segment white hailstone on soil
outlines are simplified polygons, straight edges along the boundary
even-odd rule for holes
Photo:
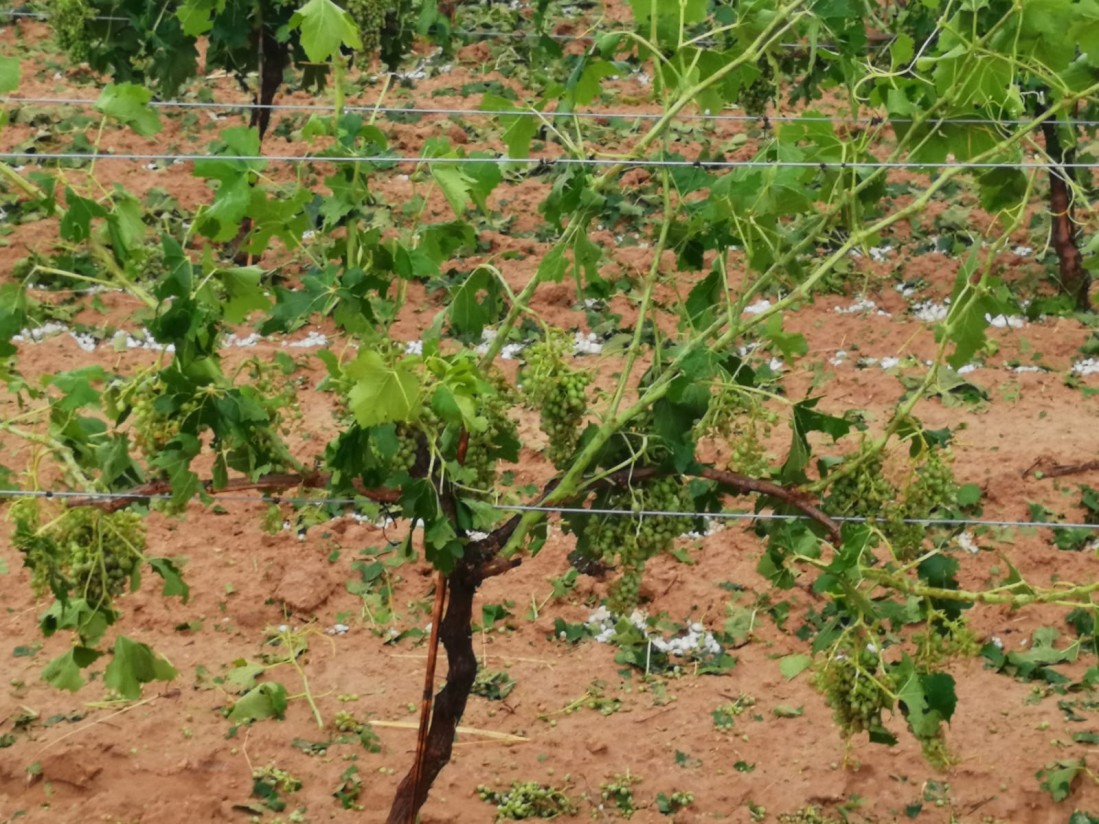
[[[753,315],[759,314],[771,308],[772,304],[769,300],[762,299],[744,308],[744,314]]]
[[[972,533],[967,530],[961,533],[957,539],[958,546],[967,552],[974,554],[980,553],[980,547],[976,542]]]
[[[910,297],[918,291],[917,287],[903,283],[894,285],[894,289],[903,297]]]
[[[946,318],[949,312],[949,299],[945,303],[941,304],[931,301],[927,301],[913,305],[912,310],[913,316],[922,321],[930,323],[942,321]]]
[[[405,346],[405,354],[419,356],[423,353],[423,340],[415,340],[413,341],[409,341]]]
[[[581,355],[589,354],[593,355],[600,354],[603,348],[603,343],[595,333],[589,333],[586,335],[580,332],[576,332],[574,342],[574,354]]]
[[[235,333],[228,334],[224,339],[222,345],[223,348],[246,348],[255,346],[261,338],[259,334],[253,332],[246,336],[240,337]]]
[[[1087,376],[1095,374],[1099,374],[1099,358],[1088,358],[1075,363],[1072,368],[1073,373],[1083,376]]]
[[[322,348],[328,346],[328,339],[324,334],[314,331],[310,331],[305,337],[299,340],[287,342],[285,345],[290,348]]]
[[[892,356],[882,358],[879,362],[879,365],[882,370],[889,370],[900,364],[900,358]]]
[[[22,342],[26,341],[36,343],[40,342],[47,337],[70,330],[67,325],[51,321],[34,328],[23,328],[20,333],[12,336],[11,342]]]
[[[97,347],[97,341],[93,335],[86,333],[71,332],[70,334],[80,349],[86,352],[94,352]]]
[[[1025,319],[1019,316],[1009,316],[1001,314],[994,316],[986,313],[985,319],[993,328],[1003,328],[1022,329],[1026,324]]]
[[[854,303],[847,307],[838,306],[834,308],[834,312],[840,314],[855,314],[873,311],[877,308],[877,304],[873,301],[861,295]]]

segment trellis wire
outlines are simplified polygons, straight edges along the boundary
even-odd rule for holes
[[[776,513],[737,511],[719,512],[696,512],[676,510],[643,510],[512,504],[491,504],[497,511],[518,513],[535,512],[549,514],[642,518],[649,517],[663,517],[716,520],[792,521],[814,520],[810,515],[799,513]],[[171,501],[173,496],[166,493],[110,492],[84,492],[69,490],[34,490],[0,489],[0,498],[19,498],[70,499],[93,501]],[[995,527],[1099,530],[1099,524],[1043,521],[955,518],[904,518],[902,523],[927,526],[986,526]],[[211,493],[216,502],[278,503],[346,506],[362,504],[368,498],[287,496],[281,495],[240,495]],[[876,519],[860,516],[827,516],[836,523],[867,523]]]
[[[0,152],[0,161],[46,162],[56,160],[106,161],[113,160],[155,162],[184,162],[206,160],[288,163],[304,162],[323,163],[414,165],[461,165],[510,163],[534,166],[592,166],[601,167],[622,166],[634,168],[698,168],[703,169],[768,168],[873,169],[1008,169],[1031,170],[1066,169],[1099,169],[1099,162],[1052,163],[1039,161],[1006,163],[951,161],[767,161],[620,159],[609,158],[543,157],[516,158],[500,155],[484,157],[404,156],[246,155],[222,155],[199,153],[140,153],[94,154],[74,152],[44,153],[25,151]]]
[[[531,109],[498,110],[494,109],[433,107],[411,108],[359,104],[340,107],[342,112],[371,113],[387,116],[533,117],[550,120],[569,118],[583,119],[660,120],[665,115],[655,112],[643,112],[591,110],[569,111],[539,111]],[[675,121],[703,121],[749,123],[832,123],[876,125],[880,123],[913,123],[915,119],[878,116],[850,117],[838,115],[761,115],[696,112],[681,112],[674,117]],[[338,108],[332,104],[282,103],[262,104],[244,101],[238,102],[166,100],[148,102],[148,106],[161,109],[240,110],[268,109],[272,111],[335,112]],[[0,95],[0,104],[21,104],[55,106],[94,106],[98,100],[89,98],[25,97]],[[960,117],[935,120],[933,125],[1029,125],[1034,119],[1022,118],[1003,119]],[[1099,127],[1099,120],[1069,118],[1056,121],[1060,125]]]

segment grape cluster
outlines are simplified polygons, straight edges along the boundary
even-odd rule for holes
[[[857,462],[857,466],[853,471],[842,474],[832,483],[826,503],[828,512],[833,515],[842,516],[864,517],[876,520],[884,519],[890,506],[896,501],[897,489],[883,474],[883,465],[880,452],[870,455],[865,444],[855,455],[844,463]]]
[[[774,101],[776,90],[774,71],[770,62],[766,57],[761,57],[757,64],[760,74],[754,81],[741,89],[738,100],[739,104],[748,115],[759,116],[765,114],[768,105]]]
[[[49,5],[49,22],[53,29],[58,44],[74,63],[84,62],[88,58],[91,42],[87,24],[95,17],[96,13],[85,0],[53,0]]]
[[[391,0],[346,0],[345,7],[358,28],[362,46],[358,56],[358,61],[363,68],[367,67],[379,49],[381,32],[386,20],[386,15],[392,5]]]
[[[849,647],[836,653],[817,674],[815,684],[825,697],[828,704],[833,710],[834,719],[846,737],[880,725],[882,711],[893,707],[893,684],[890,675],[881,669],[879,656],[866,650],[859,652]]]
[[[37,500],[28,498],[13,504],[11,515],[15,523],[12,543],[24,553],[26,565],[32,569],[32,584],[40,591],[50,582],[61,582],[73,596],[85,598],[92,606],[107,604],[123,592],[134,570],[141,562],[146,539],[144,522],[138,513],[127,510],[110,513],[95,507],[74,507],[63,510],[59,516],[40,526],[41,518]]]
[[[166,384],[156,376],[143,375],[111,390],[114,397],[110,399],[117,407],[131,409],[131,438],[147,459],[155,457],[180,433],[181,423],[198,408],[197,402],[188,404],[173,414],[162,412],[155,407],[155,400],[167,391]]]
[[[608,598],[608,609],[617,614],[627,614],[637,605],[645,562],[650,558],[669,549],[673,541],[682,531],[683,523],[674,516],[640,514],[649,511],[680,511],[686,503],[685,491],[677,478],[664,477],[651,480],[642,486],[612,491],[601,505],[613,509],[628,509],[635,513],[634,517],[611,515],[592,519],[584,533],[591,555],[613,564],[616,558],[620,576],[611,586]]]
[[[728,463],[728,469],[754,478],[767,477],[770,473],[770,460],[763,442],[763,438],[771,428],[766,422],[750,417],[741,429],[732,439],[732,450]]]
[[[532,818],[550,819],[562,815],[572,815],[577,811],[576,807],[566,794],[557,789],[534,782],[514,782],[510,788],[502,793],[483,785],[477,787],[478,796],[484,801],[497,806],[496,820],[520,820]]]
[[[483,431],[469,431],[464,465],[471,473],[470,486],[490,495],[496,483],[496,466],[501,440],[518,440],[518,432],[515,422],[507,415],[512,403],[514,392],[501,374],[490,376],[494,387],[493,391],[482,396],[478,414],[488,422]]]
[[[904,494],[904,506],[908,518],[927,518],[937,510],[951,503],[956,495],[957,485],[951,465],[952,455],[948,452],[936,449],[928,452],[914,479],[906,488]]]
[[[906,523],[906,519],[926,519],[953,500],[956,492],[956,484],[950,463],[951,455],[941,450],[925,451],[925,458],[910,481],[905,487],[902,494],[889,510],[883,529],[892,546],[895,556],[902,560],[911,560],[921,551],[927,530],[922,524]]]
[[[573,368],[564,360],[570,345],[567,336],[554,334],[529,348],[526,354],[527,363],[523,383],[531,403],[539,408],[541,428],[548,437],[547,455],[557,468],[562,467],[575,450],[580,434],[580,427],[587,409],[586,390],[592,379],[591,372]]]

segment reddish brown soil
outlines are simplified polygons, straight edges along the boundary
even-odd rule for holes
[[[151,685],[138,702],[110,702],[96,680],[75,695],[58,691],[40,681],[41,668],[70,644],[68,637],[41,638],[36,621],[48,602],[32,596],[20,555],[0,538],[4,682],[0,696],[0,734],[14,736],[0,752],[0,822],[183,822],[276,820],[276,813],[250,812],[253,768],[276,764],[302,781],[301,790],[288,796],[283,821],[381,821],[411,759],[426,651],[422,638],[384,644],[386,630],[424,627],[429,620],[432,576],[422,561],[394,569],[393,620],[381,625],[346,585],[362,552],[403,536],[401,525],[384,530],[345,517],[310,529],[304,539],[262,531],[263,504],[225,501],[217,512],[195,505],[180,519],[149,517],[149,554],[180,558],[193,596],[188,604],[162,598],[154,581],[120,600],[120,632],[151,645],[180,671],[171,685]],[[1074,808],[1099,814],[1099,786],[1086,774],[1061,805],[1040,789],[1035,772],[1058,758],[1095,758],[1094,747],[1073,742],[1073,733],[1099,733],[1099,720],[1082,705],[1072,721],[1046,689],[989,671],[976,656],[950,662],[960,701],[946,740],[957,763],[941,771],[927,764],[898,716],[889,722],[902,741],[894,748],[841,739],[807,672],[787,682],[777,660],[807,647],[793,635],[806,608],[822,606],[802,588],[776,594],[755,571],[762,544],[734,522],[707,538],[684,542],[691,564],[656,559],[646,582],[647,611],[720,629],[730,606],[757,607],[762,596],[794,604],[784,630],[758,611],[750,642],[734,651],[738,665],[727,675],[647,679],[614,663],[615,648],[588,642],[572,647],[554,638],[554,620],[584,621],[605,594],[605,584],[585,576],[565,599],[550,602],[550,579],[567,573],[571,541],[555,526],[542,553],[482,587],[478,604],[506,604],[513,617],[475,639],[483,667],[507,670],[518,686],[503,702],[472,698],[449,766],[441,774],[422,813],[423,822],[490,822],[494,811],[476,796],[479,784],[502,790],[516,780],[561,786],[579,805],[578,819],[612,820],[622,816],[601,797],[601,786],[626,774],[635,778],[636,822],[666,821],[653,803],[657,793],[690,792],[694,802],[671,821],[763,821],[813,805],[853,821],[1065,823]],[[1024,519],[1032,499],[1076,520],[1075,483],[1099,484],[1099,472],[1053,482],[1023,473],[1042,458],[1064,463],[1095,459],[1099,450],[1099,405],[1063,380],[1089,330],[1077,321],[1052,319],[990,333],[999,350],[970,378],[988,392],[989,401],[971,406],[925,401],[916,412],[928,426],[954,428],[957,478],[982,486],[986,517]],[[852,277],[887,315],[839,313],[854,297],[826,296],[785,319],[786,330],[804,333],[811,351],[786,378],[790,398],[816,393],[827,411],[862,408],[872,428],[881,428],[902,391],[897,375],[921,375],[920,365],[856,368],[858,357],[931,358],[936,344],[929,326],[913,318],[893,282],[925,280],[921,300],[949,296],[957,262],[938,254],[915,255],[909,245],[882,262],[861,258]],[[356,743],[335,743],[311,755],[293,743],[331,740],[332,730],[318,728],[306,700],[302,675],[286,664],[267,673],[293,696],[285,718],[233,728],[224,713],[236,698],[217,683],[232,666],[260,658],[272,628],[284,624],[308,633],[309,650],[297,660],[326,724],[341,710],[373,723],[382,751],[370,754]],[[1058,552],[1045,532],[992,530],[977,539],[985,551],[965,563],[962,587],[985,587],[1006,558],[1035,586],[1095,580],[1095,554]],[[511,286],[522,287],[546,245],[511,233],[536,229],[544,184],[529,180],[493,196],[517,220],[511,230],[485,234]],[[19,368],[27,377],[104,361],[124,372],[155,361],[151,353],[84,353],[66,333],[20,349]],[[1007,650],[1024,649],[1034,628],[1051,624],[1067,632],[1060,609],[1009,610],[988,606],[972,609],[969,624],[982,642],[999,637]],[[207,184],[188,175],[100,161],[94,176],[106,189],[117,182],[135,193],[164,186],[189,210],[209,198]],[[391,95],[468,107],[470,98],[429,95],[473,79],[512,82],[500,72],[482,72],[487,46],[469,48],[453,72]],[[290,443],[310,455],[336,433],[329,394],[301,392],[302,419]],[[166,115],[166,130],[153,143],[112,131],[104,144],[116,151],[200,147],[213,137]],[[545,321],[568,328],[587,327],[573,284],[540,290],[535,305]],[[542,483],[550,474],[533,413],[518,409],[525,446],[514,484]],[[446,133],[455,144],[478,140],[444,119],[394,127],[392,143],[413,154],[427,137]],[[30,249],[49,250],[53,223],[16,226],[0,259],[1,275]],[[94,88],[57,80],[29,60],[21,94],[94,97]],[[624,274],[644,271],[651,260],[646,248],[621,245],[609,229],[596,235]],[[417,292],[395,334],[415,340],[439,307]],[[135,305],[107,294],[105,312],[81,316],[88,324],[126,327]],[[332,794],[352,765],[362,780],[361,811],[342,809]],[[728,731],[716,730],[710,712],[744,694],[756,702]],[[609,716],[589,708],[563,712],[594,685],[622,704]],[[375,184],[386,203],[398,204],[412,193],[413,182],[390,177]],[[1040,265],[1004,254],[1004,275],[1028,284]],[[3,464],[20,470],[34,458],[27,444],[7,439]],[[225,353],[228,364],[275,352],[278,341]],[[621,361],[607,357],[593,360],[605,387]],[[1004,367],[1013,360],[1047,366],[1050,372],[1014,373]],[[3,133],[4,146],[14,146],[31,136],[18,124]],[[317,360],[305,356],[308,390],[322,377]],[[774,458],[783,455],[789,434],[783,429],[773,435]],[[25,43],[46,36],[43,26],[20,26]],[[620,295],[611,306],[628,321],[635,307]],[[306,152],[309,147],[279,140],[270,152]],[[435,194],[427,212],[446,216],[445,202]],[[233,86],[220,80],[218,97],[236,100]],[[632,172],[627,185],[643,188],[647,175]],[[680,282],[664,286],[663,299],[685,290]],[[901,227],[891,242],[906,244],[910,227]],[[86,172],[72,172],[73,185],[88,186]],[[797,717],[776,716],[778,706],[802,711]],[[325,634],[336,623],[349,625],[346,635]],[[503,251],[521,251],[524,259],[502,260]],[[1017,242],[1042,243],[1023,232]],[[722,582],[745,588],[733,596]],[[291,180],[289,166],[272,172]]]

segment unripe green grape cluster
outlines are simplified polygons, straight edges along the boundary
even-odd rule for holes
[[[768,105],[774,102],[776,90],[774,71],[769,60],[765,57],[761,57],[757,64],[760,74],[756,79],[739,91],[738,103],[748,115],[759,116],[765,114]]]
[[[905,519],[926,519],[954,500],[957,487],[951,465],[952,456],[943,450],[935,449],[925,453],[923,461],[899,498],[890,509],[883,528],[896,556],[902,560],[911,560],[921,551],[927,531],[924,525],[916,523],[906,523]]]
[[[479,414],[487,420],[487,427],[481,431],[470,431],[464,466],[472,471],[473,477],[471,483],[474,488],[491,496],[496,483],[496,463],[495,450],[502,439],[517,439],[517,428],[514,421],[508,415],[510,392],[501,382],[496,392],[483,398]]]
[[[592,379],[591,372],[574,368],[565,361],[570,345],[567,336],[555,334],[532,346],[526,352],[527,365],[523,379],[523,385],[531,403],[539,409],[541,428],[548,438],[547,455],[553,464],[559,468],[571,457],[579,440],[581,424],[588,408],[586,390]]]
[[[497,792],[484,785],[477,787],[478,796],[484,801],[496,806],[496,820],[519,820],[535,818],[548,819],[563,815],[573,815],[576,811],[576,807],[562,791],[533,782],[515,782],[507,791]]]
[[[766,422],[750,417],[745,424],[731,439],[732,450],[728,463],[729,469],[754,478],[767,477],[770,473],[770,461],[762,439],[769,431],[770,427]]]
[[[345,7],[358,28],[362,45],[358,55],[358,62],[364,67],[369,65],[380,46],[380,35],[385,22],[386,15],[392,5],[391,0],[346,0]]]
[[[927,452],[924,460],[917,470],[916,476],[905,489],[904,502],[907,518],[927,518],[937,510],[950,504],[955,498],[957,485],[951,464],[953,456],[947,451],[937,449]]]
[[[844,462],[858,462],[858,466],[853,471],[840,475],[830,486],[826,506],[828,513],[837,516],[864,517],[882,521],[897,498],[897,489],[883,474],[883,465],[880,452],[869,456],[865,444],[856,455]]]
[[[91,43],[88,30],[88,22],[96,16],[96,11],[84,0],[52,0],[49,5],[49,22],[54,31],[58,44],[74,63],[84,62],[88,57]]]
[[[877,655],[866,650],[860,652],[849,647],[839,650],[818,672],[815,681],[816,686],[832,709],[835,721],[845,736],[856,734],[880,725],[882,712],[893,707],[894,703],[892,695],[893,683],[888,673],[881,669],[880,660]]]
[[[123,387],[119,392],[120,398],[131,405],[131,438],[146,458],[152,458],[162,452],[169,442],[180,433],[182,422],[198,408],[198,401],[191,401],[171,415],[155,408],[155,400],[165,393],[167,388],[160,378],[145,376]]]
[[[38,500],[28,498],[13,504],[11,515],[16,525],[12,543],[25,554],[27,565],[32,569],[32,583],[40,592],[50,580],[64,579],[71,595],[84,598],[93,606],[109,603],[124,591],[135,568],[141,563],[146,542],[145,524],[140,515],[127,509],[111,513],[95,507],[74,507],[66,509],[42,526]]]
[[[669,549],[684,527],[682,521],[675,516],[642,514],[651,511],[681,511],[686,501],[685,489],[675,477],[663,477],[649,481],[642,486],[613,491],[601,506],[613,509],[627,509],[635,513],[634,517],[611,515],[595,518],[589,525],[585,534],[593,555],[610,564],[616,564],[620,574],[610,588],[607,607],[616,614],[626,614],[638,605],[645,561]]]

